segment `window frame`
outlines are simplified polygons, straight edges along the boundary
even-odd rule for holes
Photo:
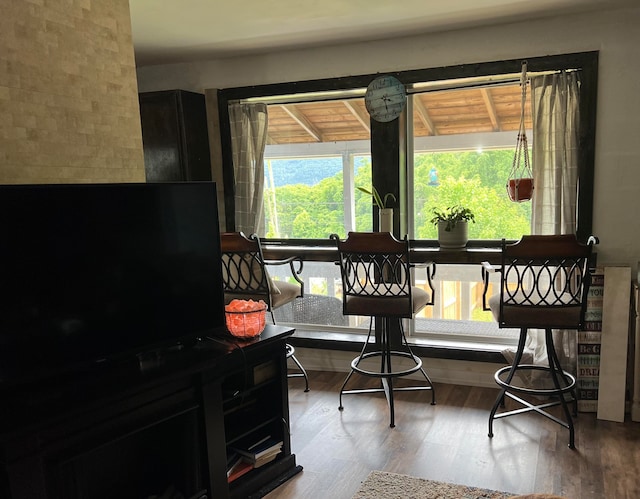
[[[582,70],[582,79],[580,93],[580,116],[579,159],[580,169],[578,175],[579,192],[577,206],[577,237],[583,241],[591,234],[593,218],[592,209],[593,205],[598,64],[598,51],[526,58],[530,72],[570,69]],[[221,89],[217,91],[221,146],[225,215],[225,227],[229,230],[235,229],[234,184],[228,105],[230,101],[260,97],[270,97],[297,94],[366,88],[369,82],[378,75],[374,73],[361,75]],[[405,120],[399,119],[389,123],[371,122],[371,142],[372,172],[374,183],[390,186],[400,199],[406,203],[406,194],[401,195],[402,186],[406,184],[406,165],[399,164],[397,170],[388,167],[390,156],[394,162],[406,160],[405,156],[407,136]],[[433,68],[388,72],[407,85],[434,81],[517,73],[521,72],[521,65],[524,58],[499,61],[481,62]],[[404,233],[408,232],[397,219],[394,227]],[[493,246],[500,242],[494,241]]]

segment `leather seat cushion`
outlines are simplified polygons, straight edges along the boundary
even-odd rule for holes
[[[523,327],[556,328],[576,329],[580,323],[581,305],[564,306],[540,305],[535,306],[531,305],[528,306],[504,305],[503,310],[503,321],[506,327]],[[496,294],[489,298],[488,304],[495,320],[499,322],[500,302],[500,295]]]
[[[430,300],[430,293],[421,288],[417,287],[412,287],[412,302],[411,307],[406,296],[396,297],[392,294],[381,296],[351,295],[346,297],[345,312],[350,315],[410,317],[426,306]]]
[[[277,285],[278,293],[271,292],[271,303],[273,310],[283,305],[292,301],[301,295],[301,286],[298,284],[291,283],[284,281],[277,281]],[[232,299],[248,300],[250,299],[256,301],[262,300],[266,302],[266,296],[263,294],[256,294],[256,295],[240,293],[225,293],[225,303],[229,303]]]

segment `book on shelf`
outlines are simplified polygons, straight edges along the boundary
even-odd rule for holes
[[[259,467],[273,460],[282,450],[283,440],[274,438],[268,435],[247,446],[243,446],[233,447],[233,451],[242,456],[247,462],[251,463],[255,467]]]
[[[282,449],[282,445],[278,445],[280,446],[274,447],[269,453],[264,453],[259,457],[257,457],[254,463],[254,468],[258,468],[275,460],[277,456],[281,453]]]
[[[233,465],[231,469],[228,469],[227,473],[227,477],[228,483],[230,483],[252,470],[254,468],[253,464],[247,461],[242,458],[240,458],[237,463]]]
[[[242,456],[236,452],[232,450],[227,454],[227,475],[228,477],[230,473],[234,467],[238,465],[238,463],[242,460]]]
[[[578,411],[583,412],[596,412],[598,403],[599,378],[602,329],[602,312],[604,292],[604,270],[599,268],[591,274],[591,282],[588,292],[583,329],[577,332],[577,377],[576,382]]]
[[[244,456],[236,452],[232,449],[230,449],[227,455],[227,477],[228,483],[230,483],[254,468],[253,464],[248,461]]]

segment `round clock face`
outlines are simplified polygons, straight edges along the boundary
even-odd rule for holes
[[[399,80],[392,76],[378,76],[368,85],[365,96],[365,106],[371,117],[375,120],[381,122],[388,122],[397,118],[402,112],[406,104],[406,91],[404,86]]]

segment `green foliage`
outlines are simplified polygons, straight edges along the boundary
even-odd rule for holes
[[[385,194],[384,198],[381,197],[376,187],[372,185],[372,189],[370,190],[359,186],[355,188],[364,193],[373,197],[373,205],[381,209],[385,209],[388,207],[387,204],[389,197],[396,203],[396,198],[394,194],[390,192]]]
[[[531,203],[514,203],[509,200],[506,190],[506,183],[512,163],[514,151],[510,150],[491,150],[480,153],[469,152],[424,153],[416,155],[414,173],[414,201],[415,237],[421,239],[437,239],[437,228],[430,222],[433,217],[432,207],[461,205],[471,210],[477,223],[469,226],[469,239],[519,239],[522,235],[530,234]],[[432,167],[438,170],[439,186],[429,185],[429,174]]]
[[[447,207],[443,210],[436,208],[431,208],[434,215],[430,222],[436,226],[440,222],[446,222],[445,231],[450,232],[455,228],[458,222],[465,221],[470,221],[475,223],[475,217],[473,213],[470,209],[457,205]]]
[[[266,216],[266,237],[293,238],[328,238],[331,233],[344,233],[344,214],[342,194],[342,174],[322,180],[313,186],[301,184],[294,184],[276,188],[276,197],[277,229],[275,216]],[[273,197],[272,189],[265,189],[265,200]]]
[[[530,234],[531,203],[514,203],[509,200],[506,189],[506,180],[512,165],[514,149],[506,150],[491,150],[480,153],[472,151],[462,152],[424,153],[415,155],[414,168],[414,215],[415,237],[419,239],[437,239],[437,229],[431,221],[434,215],[433,207],[461,206],[473,213],[476,223],[469,226],[469,239],[519,239],[522,235]],[[343,177],[340,173],[322,180],[313,186],[298,184],[278,187],[275,192],[265,188],[265,207],[266,237],[327,239],[332,232],[344,237]],[[377,203],[373,190],[358,187],[354,193],[356,230],[367,231],[372,230],[373,212]],[[360,166],[355,173],[354,180],[356,186],[372,185],[370,161]],[[431,169],[437,169],[438,185],[430,184],[430,173]],[[268,207],[276,195],[275,211]],[[388,199],[386,195],[379,203],[386,206]]]

